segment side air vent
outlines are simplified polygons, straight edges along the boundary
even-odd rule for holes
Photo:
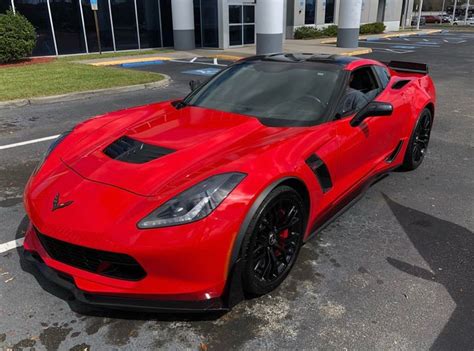
[[[399,153],[403,144],[403,142],[404,141],[400,140],[395,148],[386,159],[386,162],[389,163],[393,162],[393,161],[397,156]]]
[[[146,144],[140,141],[131,138],[127,136],[123,136],[112,143],[103,150],[104,153],[112,159],[119,160],[124,162],[140,164],[148,162],[174,152],[175,150],[165,148],[153,145]]]
[[[408,83],[411,81],[409,80],[400,80],[396,82],[392,85],[392,89],[397,90],[401,89],[403,87]]]
[[[307,165],[311,168],[317,179],[324,193],[328,192],[332,187],[332,182],[330,174],[328,169],[326,165],[317,155],[313,154],[305,161]]]

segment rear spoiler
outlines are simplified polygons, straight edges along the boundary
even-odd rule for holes
[[[412,62],[398,61],[391,61],[388,63],[386,63],[387,66],[395,71],[403,72],[407,72],[423,74],[428,74],[429,72],[427,64],[421,63]]]

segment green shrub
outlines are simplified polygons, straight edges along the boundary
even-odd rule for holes
[[[323,36],[322,31],[321,31],[314,27],[307,27],[303,26],[305,27],[300,27],[295,30],[294,34],[294,38],[297,39],[310,39],[319,38]]]
[[[0,63],[12,62],[30,56],[35,45],[36,39],[36,34],[33,26],[25,17],[20,14],[14,14],[10,9],[4,14],[0,14]]]
[[[299,27],[295,30],[294,35],[294,39],[312,39],[326,37],[333,37],[337,36],[337,25],[331,25],[320,30],[314,27]],[[385,24],[376,22],[378,23],[372,23],[361,25],[360,30],[360,34],[378,34],[383,33],[385,29]]]
[[[331,25],[323,29],[322,30],[324,36],[331,37],[337,36],[337,25]]]
[[[385,28],[386,28],[384,24],[379,22],[375,22],[377,23],[372,23],[361,25],[360,30],[360,34],[379,34],[384,32]]]

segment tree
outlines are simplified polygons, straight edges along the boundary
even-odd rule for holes
[[[36,41],[36,33],[32,24],[21,14],[8,10],[5,14],[0,14],[0,63],[4,63],[16,61],[30,56],[35,45]]]

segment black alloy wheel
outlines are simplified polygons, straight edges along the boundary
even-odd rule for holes
[[[411,137],[409,141],[405,155],[404,162],[402,168],[406,170],[414,170],[422,163],[427,151],[428,145],[429,143],[432,125],[432,117],[431,113],[429,109],[424,109],[419,118],[416,124]]]
[[[272,191],[262,203],[252,221],[244,241],[245,265],[243,277],[245,291],[253,295],[261,295],[269,292],[276,288],[286,277],[294,264],[301,246],[305,229],[306,217],[306,209],[300,196],[293,188],[286,186],[281,186]]]

